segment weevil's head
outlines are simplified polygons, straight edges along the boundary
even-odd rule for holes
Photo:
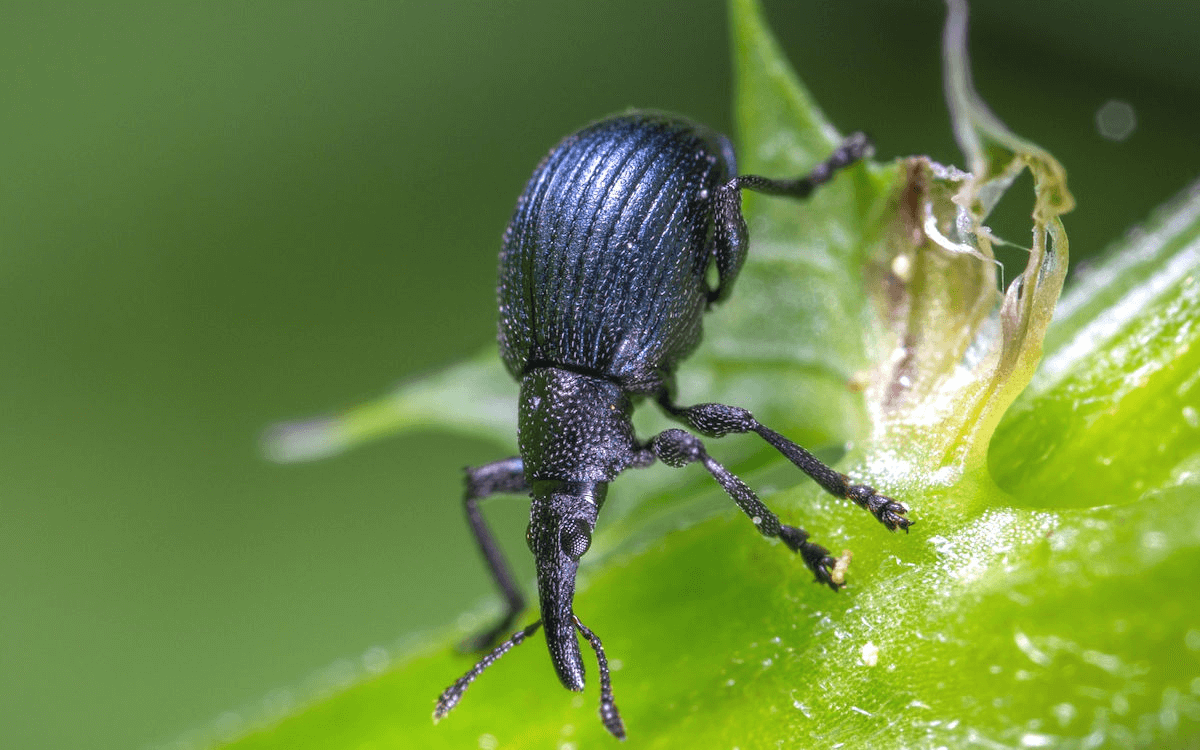
[[[564,687],[578,691],[584,688],[584,674],[573,614],[573,600],[579,560],[587,550],[609,482],[635,458],[635,440],[629,418],[632,403],[622,387],[611,380],[551,367],[531,369],[522,379],[519,421],[519,443],[532,498],[527,542],[535,558],[543,626],[554,667]]]
[[[577,637],[573,608],[576,576],[580,558],[589,548],[599,509],[603,503],[607,487],[605,482],[534,481],[532,488],[531,518],[527,533],[527,542],[535,558],[542,621],[551,658],[561,683],[570,690],[579,691],[584,688],[584,669]]]

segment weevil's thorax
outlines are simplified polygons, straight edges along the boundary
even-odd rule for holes
[[[634,448],[634,436],[630,418],[632,406],[629,397],[621,387],[608,379],[552,367],[532,369],[522,380],[519,415],[519,442],[527,479],[531,485],[546,480],[583,483],[609,482],[628,464]]]
[[[622,387],[606,378],[554,367],[538,367],[527,373],[522,380],[519,422],[519,441],[527,480],[531,490],[531,518],[526,540],[535,558],[541,614],[551,659],[562,685],[573,690],[584,689],[584,669],[575,632],[573,601],[579,558],[586,552],[609,483],[629,462],[634,454],[634,435],[630,421],[631,401]]]

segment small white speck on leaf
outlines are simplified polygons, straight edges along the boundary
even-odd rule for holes
[[[1045,734],[1033,733],[1026,733],[1021,738],[1021,747],[1047,747],[1054,744],[1054,738]]]
[[[878,662],[879,648],[871,642],[866,642],[861,649],[861,659],[864,665],[871,667],[876,666]]]
[[[848,549],[844,549],[840,557],[835,560],[835,564],[830,574],[831,581],[839,586],[845,584],[845,576],[852,558],[852,552]]]
[[[1194,429],[1200,428],[1200,413],[1198,413],[1196,408],[1189,405],[1182,408],[1182,416],[1187,424]]]

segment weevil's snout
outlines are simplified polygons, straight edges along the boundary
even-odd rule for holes
[[[534,488],[527,542],[535,557],[542,621],[551,658],[561,683],[570,690],[581,691],[585,684],[585,674],[576,631],[573,602],[579,560],[589,547],[599,508],[594,485],[578,485],[555,482]]]
[[[575,629],[572,608],[572,603],[574,584],[574,575],[572,571],[570,580],[565,581],[565,586],[557,586],[548,604],[547,597],[547,588],[540,583],[543,579],[539,574],[539,585],[542,601],[543,622],[547,643],[553,664],[562,685],[571,691],[582,691],[585,686],[585,673]]]

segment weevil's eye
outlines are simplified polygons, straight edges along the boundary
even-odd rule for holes
[[[534,547],[534,539],[532,523],[527,526],[525,538],[527,545],[531,552],[535,552]]]
[[[577,560],[588,550],[591,540],[591,533],[588,524],[582,520],[572,519],[564,523],[560,532],[560,544],[563,552],[573,560]]]

